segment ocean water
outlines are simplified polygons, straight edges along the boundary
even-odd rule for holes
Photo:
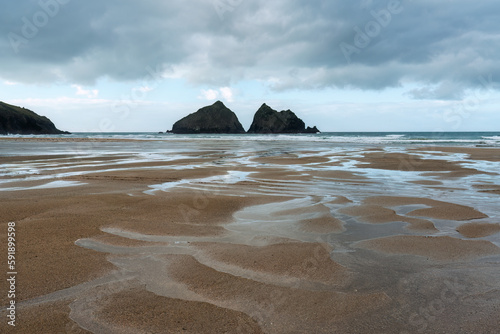
[[[26,136],[18,135],[0,136],[11,138],[25,137],[54,138],[95,138],[124,139],[168,141],[190,141],[194,140],[211,141],[257,141],[266,142],[268,141],[334,143],[341,145],[420,145],[428,146],[429,145],[441,146],[500,147],[500,131],[498,132],[327,132],[316,134],[243,134],[238,135],[222,134],[179,135],[167,133],[152,133],[144,132],[138,133],[132,132],[98,133],[76,133],[69,135],[50,135]]]

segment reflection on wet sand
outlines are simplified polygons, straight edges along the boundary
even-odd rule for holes
[[[87,157],[66,155],[0,159],[8,167],[0,177],[1,225],[14,220],[19,228],[19,297],[20,330],[26,333],[44,332],[143,333],[374,333],[493,332],[499,327],[500,281],[500,235],[498,227],[498,194],[482,191],[498,187],[498,162],[484,151],[467,153],[482,159],[464,161],[464,151],[442,150],[370,150],[360,147],[347,150],[310,149],[288,153],[275,148],[242,151],[229,143],[192,152],[182,144],[166,153],[94,154]],[[401,161],[409,163],[400,169]]]

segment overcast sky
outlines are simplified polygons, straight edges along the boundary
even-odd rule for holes
[[[29,108],[52,119],[60,129],[72,131],[166,131],[178,119],[220,99],[237,114],[245,128],[249,128],[254,112],[265,102],[276,110],[291,109],[309,125],[317,125],[321,131],[500,131],[500,114],[497,109],[500,104],[500,2],[496,0],[379,0],[165,0],[25,0],[20,1],[3,1],[0,13],[0,100]]]

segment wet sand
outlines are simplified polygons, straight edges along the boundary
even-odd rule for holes
[[[468,238],[479,238],[488,236],[500,233],[500,224],[498,223],[494,224],[490,223],[469,223],[461,225],[456,230],[462,235]]]
[[[378,239],[374,239],[360,242],[356,245],[363,248],[379,250],[383,252],[394,254],[408,254],[417,255],[428,258],[438,260],[447,260],[451,261],[469,258],[478,257],[489,255],[494,255],[500,253],[500,249],[489,241],[467,241],[449,237],[409,236],[395,236]]]
[[[16,222],[17,250],[17,331],[25,333],[403,333],[463,332],[494,333],[500,324],[500,265],[500,230],[498,222],[498,194],[483,191],[499,188],[496,165],[483,165],[481,160],[495,164],[500,150],[443,148],[386,151],[382,148],[356,148],[335,153],[320,149],[289,153],[274,150],[240,153],[226,148],[209,147],[195,152],[181,145],[175,155],[155,153],[154,159],[145,160],[143,153],[62,154],[31,156],[0,156],[0,162],[6,171],[0,180],[0,228],[6,232],[8,222]],[[9,332],[2,309],[1,332]],[[448,321],[459,313],[461,321]],[[1,233],[0,240],[5,245],[6,233]],[[2,306],[9,302],[2,292]],[[4,256],[0,265],[6,267]]]

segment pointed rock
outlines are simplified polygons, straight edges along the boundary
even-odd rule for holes
[[[221,101],[217,101],[213,105],[202,108],[195,112],[183,118],[175,123],[172,128],[172,132],[178,134],[194,134],[209,133],[232,134],[243,133],[245,132],[235,113],[225,106]]]
[[[318,130],[316,126],[312,127],[312,128],[308,126],[305,130],[304,133],[314,133],[312,134],[318,133],[321,131],[319,130]]]
[[[254,116],[253,122],[248,131],[248,133],[265,133],[269,134],[278,133],[316,133],[320,131],[316,127],[312,128],[308,127],[306,131],[305,123],[290,110],[284,110],[280,112],[274,110],[266,104],[264,103],[259,109]]]

